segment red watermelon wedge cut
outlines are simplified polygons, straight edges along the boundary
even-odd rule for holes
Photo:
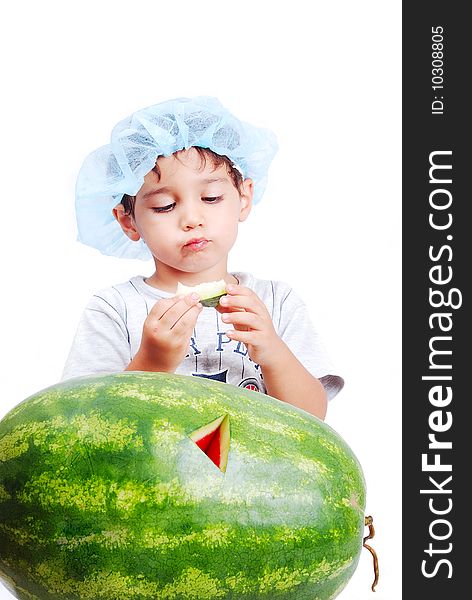
[[[230,437],[229,416],[226,414],[203,426],[192,432],[189,436],[197,445],[223,473],[226,471],[230,444]]]

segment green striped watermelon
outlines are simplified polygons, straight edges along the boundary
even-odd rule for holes
[[[18,599],[120,600],[307,599],[325,600],[337,596],[355,570],[362,545],[364,526],[365,485],[360,465],[346,443],[329,426],[305,412],[262,394],[206,379],[156,373],[129,373],[77,378],[48,388],[21,402],[0,421],[0,578]]]

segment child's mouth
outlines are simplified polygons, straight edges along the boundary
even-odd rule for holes
[[[209,240],[202,238],[198,239],[194,239],[184,245],[184,248],[193,251],[198,251],[202,250],[209,244]]]

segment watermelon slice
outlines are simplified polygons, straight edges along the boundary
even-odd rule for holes
[[[218,304],[221,297],[226,294],[226,282],[222,279],[217,281],[205,282],[195,286],[186,286],[178,281],[177,295],[181,294],[186,295],[192,293],[196,293],[200,298],[201,304],[206,307],[216,307]]]

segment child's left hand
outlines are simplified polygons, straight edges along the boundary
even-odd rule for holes
[[[220,303],[216,308],[222,315],[222,320],[226,323],[233,325],[234,330],[229,330],[225,333],[230,339],[242,342],[247,348],[250,357],[255,363],[260,364],[262,368],[270,366],[271,360],[276,357],[278,351],[284,345],[274,328],[271,316],[262,300],[250,288],[240,285],[228,285],[227,294],[220,299]]]

